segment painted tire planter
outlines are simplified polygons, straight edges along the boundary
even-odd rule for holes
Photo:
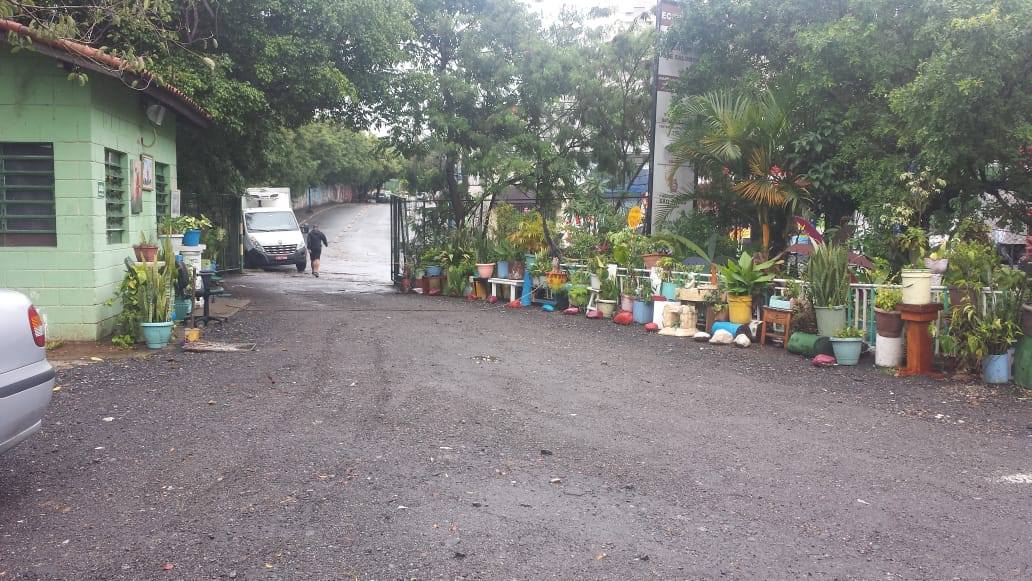
[[[982,359],[982,378],[985,383],[990,384],[1004,384],[1010,382],[1010,358],[1009,354],[1005,353],[1004,354],[988,355]]]
[[[197,229],[189,229],[184,232],[182,241],[182,245],[187,247],[191,247],[200,245],[201,235],[201,230]]]
[[[852,366],[857,364],[863,347],[863,342],[861,338],[848,338],[830,337],[832,347],[836,361],[839,365]]]
[[[672,282],[663,282],[661,286],[661,293],[667,300],[672,301],[677,300],[677,285]]]
[[[833,307],[814,307],[819,336],[833,337],[846,326],[846,311],[844,306],[837,306]]]
[[[633,322],[640,324],[644,324],[652,322],[653,303],[635,299],[633,302],[632,311]]]
[[[479,278],[492,278],[495,268],[495,263],[476,263]]]
[[[631,312],[633,309],[633,305],[635,300],[633,295],[621,295],[620,304],[620,309],[624,311]]]
[[[508,279],[509,275],[509,261],[499,261],[496,263],[497,271],[497,278],[504,279]]]
[[[434,277],[441,276],[444,269],[440,266],[429,265],[425,267],[425,273],[427,277]]]
[[[748,324],[752,318],[752,297],[748,295],[735,296],[731,294],[728,298],[728,309],[730,322],[738,324]]]
[[[139,323],[141,334],[148,348],[155,349],[159,349],[165,347],[170,341],[174,323],[170,321],[161,323]]]
[[[902,366],[904,352],[903,349],[903,337],[888,337],[884,336],[879,333],[876,337],[875,348],[875,365],[879,367],[885,367],[896,368]]]
[[[932,274],[930,270],[926,269],[904,269],[901,271],[902,293],[902,303],[912,305],[923,305],[931,303],[931,280]]]
[[[598,299],[596,302],[596,307],[601,313],[604,318],[611,318],[614,314],[616,310],[617,302],[613,300]]]
[[[903,323],[900,311],[885,311],[881,309],[875,308],[877,335],[888,338],[900,338],[903,328]]]

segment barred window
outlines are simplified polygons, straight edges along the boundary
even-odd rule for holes
[[[55,190],[53,148],[53,143],[0,143],[0,246],[56,246]]]
[[[127,205],[126,201],[127,191],[126,176],[128,172],[126,166],[126,154],[105,148],[105,160],[106,220],[107,242],[111,244],[118,244],[125,243]]]
[[[155,187],[156,209],[156,216],[159,221],[164,217],[169,216],[171,212],[171,200],[170,167],[168,164],[155,163]]]

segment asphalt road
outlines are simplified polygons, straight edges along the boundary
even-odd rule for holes
[[[210,338],[258,343],[256,353],[192,354],[170,349],[148,359],[103,363],[61,372],[44,432],[0,459],[0,579],[625,579],[794,578],[1032,579],[1032,475],[1032,404],[1022,392],[919,380],[897,380],[871,369],[816,369],[775,349],[732,350],[689,343],[603,322],[450,299],[384,293],[386,206],[334,208],[316,218],[331,239],[322,279],[290,271],[250,272],[229,285],[253,304]]]

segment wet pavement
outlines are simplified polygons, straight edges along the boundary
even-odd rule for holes
[[[256,353],[186,353],[174,348],[150,357],[62,370],[43,432],[0,458],[0,580],[13,579],[797,579],[1026,579],[1032,577],[1032,399],[1021,390],[892,377],[867,367],[819,369],[778,349],[734,350],[648,334],[640,328],[465,300],[387,293],[387,205],[336,207],[315,218],[331,240],[323,279],[285,269],[229,278],[228,287],[251,305],[205,338],[258,344]]]

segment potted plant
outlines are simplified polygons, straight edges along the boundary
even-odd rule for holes
[[[918,305],[929,304],[931,300],[931,281],[932,273],[930,269],[924,267],[923,259],[928,250],[928,239],[927,234],[923,229],[916,227],[909,227],[899,236],[898,243],[900,247],[910,258],[911,267],[902,269],[901,273],[902,291],[902,302],[906,304]]]
[[[165,347],[170,340],[173,326],[172,318],[174,285],[178,272],[172,252],[171,241],[165,240],[163,262],[147,262],[136,268],[137,282],[137,302],[140,309],[139,332],[149,348],[156,349]]]
[[[182,240],[181,244],[188,247],[197,246],[201,243],[201,232],[212,227],[212,223],[206,216],[202,215],[198,217],[183,215],[185,216],[168,217],[163,220],[158,233],[172,238],[181,235]]]
[[[619,296],[619,291],[616,281],[606,276],[600,282],[600,290],[599,297],[596,301],[597,308],[602,313],[603,317],[611,318],[615,312]]]
[[[950,305],[958,308],[965,300],[978,307],[978,297],[984,287],[990,284],[994,271],[998,268],[1000,259],[994,248],[987,243],[975,241],[955,240],[948,247],[948,267],[942,281],[948,288]]]
[[[637,277],[635,280],[635,294],[632,305],[632,315],[634,322],[641,324],[652,322],[653,316],[653,296],[651,283],[646,277]]]
[[[829,243],[816,245],[809,258],[806,273],[810,299],[815,311],[819,336],[836,337],[839,331],[846,326],[846,315],[845,306],[848,300],[849,287],[848,268],[848,256],[845,246]]]
[[[737,261],[730,260],[720,269],[722,274],[728,295],[730,322],[737,324],[748,324],[752,319],[752,295],[760,286],[774,281],[774,275],[767,271],[777,264],[777,260],[770,260],[756,264],[749,252],[743,252]]]
[[[863,347],[863,330],[852,326],[844,327],[837,332],[835,336],[830,337],[835,358],[838,364],[850,366],[857,364]]]
[[[712,329],[712,322],[725,322],[729,321],[728,304],[721,302],[717,302],[709,305],[707,315],[707,327]]]
[[[552,305],[555,310],[565,310],[569,305],[569,297],[568,295],[569,289],[565,279],[555,278],[548,278],[548,288]]]
[[[579,284],[572,284],[569,289],[568,296],[570,306],[578,307],[583,310],[588,304],[590,296],[590,290],[587,285]]]
[[[510,242],[506,239],[499,239],[495,246],[497,277],[503,279],[522,279],[523,275],[522,263],[523,253]]]
[[[677,284],[675,280],[675,271],[678,266],[677,261],[671,257],[667,256],[659,259],[656,265],[661,282],[661,289],[660,294],[664,296],[667,300],[676,300],[677,296]]]
[[[896,308],[902,300],[902,291],[896,288],[882,287],[877,290],[875,300],[875,315],[878,335],[889,338],[897,338],[902,335],[903,323],[900,312]]]
[[[646,270],[651,270],[656,267],[660,259],[669,254],[669,248],[665,242],[643,235],[638,235],[641,236],[634,241],[637,243],[637,253],[640,255]]]
[[[136,259],[140,262],[153,262],[156,260],[158,252],[158,247],[148,235],[145,231],[141,231],[140,236],[140,242],[133,247]]]
[[[481,234],[476,237],[474,241],[474,247],[477,273],[479,277],[484,279],[491,278],[494,274],[496,255],[495,247],[493,242],[487,235]]]

